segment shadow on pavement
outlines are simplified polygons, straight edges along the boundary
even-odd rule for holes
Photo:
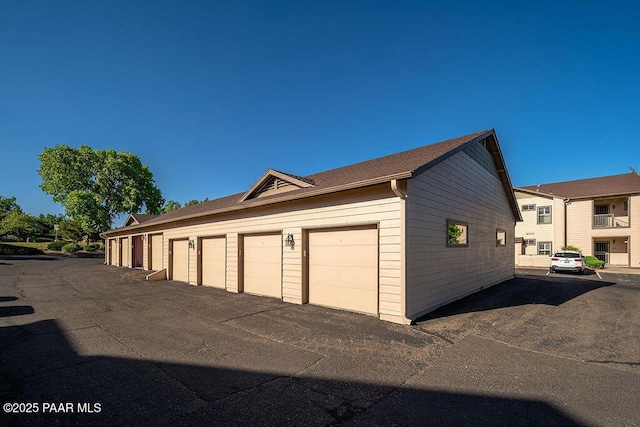
[[[613,285],[616,283],[606,281],[559,277],[556,273],[549,276],[533,278],[529,276],[525,277],[517,277],[481,291],[442,307],[420,318],[417,322],[460,314],[533,304],[540,304],[557,306],[591,291],[604,287]]]
[[[3,302],[14,301],[18,300],[18,297],[12,296],[0,296],[0,302]]]
[[[577,421],[545,401],[400,387],[264,372],[117,357],[79,355],[53,319],[25,325],[0,328],[0,398],[5,409],[6,402],[21,403],[31,402],[40,404],[37,413],[19,414],[0,412],[0,425],[158,425],[321,425],[346,424],[373,425],[566,425],[580,425]]]
[[[5,307],[0,307],[0,318],[4,317],[8,317],[33,314],[36,312],[32,306],[7,306]]]

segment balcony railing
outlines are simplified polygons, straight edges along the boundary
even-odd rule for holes
[[[622,218],[616,217],[612,214],[595,214],[593,220],[593,228],[620,228],[629,227],[629,223]],[[628,217],[623,217],[626,219]]]

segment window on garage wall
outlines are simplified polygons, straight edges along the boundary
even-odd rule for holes
[[[506,246],[506,232],[505,230],[497,229],[496,232],[496,245],[499,246]]]
[[[447,222],[447,246],[454,247],[464,247],[468,246],[468,223],[460,221],[449,219]]]

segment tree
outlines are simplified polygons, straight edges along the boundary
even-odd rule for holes
[[[172,200],[169,200],[164,207],[163,206],[162,212],[165,213],[175,210],[180,209],[181,207],[180,203],[176,201]]]
[[[59,228],[58,232],[60,236],[64,239],[69,240],[75,242],[82,240],[85,234],[82,225],[79,221],[71,220],[64,220],[59,222]]]
[[[17,205],[15,197],[5,197],[0,194],[0,221],[2,221],[6,215],[15,210],[22,213],[21,206]]]
[[[43,181],[40,186],[43,191],[53,196],[53,200],[61,204],[64,208],[67,216],[80,222],[84,231],[89,234],[103,231],[111,227],[113,221],[118,215],[141,211],[144,205],[148,213],[159,214],[164,201],[161,192],[155,185],[152,174],[147,165],[142,164],[138,156],[127,152],[117,152],[113,149],[103,150],[93,150],[90,146],[83,145],[78,149],[63,145],[58,145],[52,148],[46,148],[39,156],[41,163],[38,172]]]
[[[188,201],[184,203],[183,207],[187,207],[188,206],[197,204],[208,201],[210,199],[206,198],[201,201],[197,200],[198,199],[193,199]]]
[[[28,238],[34,237],[42,231],[35,218],[21,212],[20,210],[15,209],[4,217],[0,223],[0,235],[11,234],[17,236],[19,240],[24,240]]]
[[[60,215],[48,214],[41,214],[37,217],[41,223],[46,226],[51,230],[53,230],[53,226],[59,224],[60,222],[65,220],[65,216],[61,214]]]
[[[462,228],[458,227],[457,225],[453,223],[449,223],[448,226],[448,244],[453,245],[459,244],[459,239],[463,232]]]

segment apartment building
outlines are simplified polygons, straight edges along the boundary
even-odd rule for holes
[[[640,177],[634,172],[624,174],[515,188],[514,190],[524,222],[517,223],[515,231],[515,254],[516,266],[548,266],[550,254],[566,245],[576,246],[586,255],[593,255],[611,265],[633,267],[640,267]]]

